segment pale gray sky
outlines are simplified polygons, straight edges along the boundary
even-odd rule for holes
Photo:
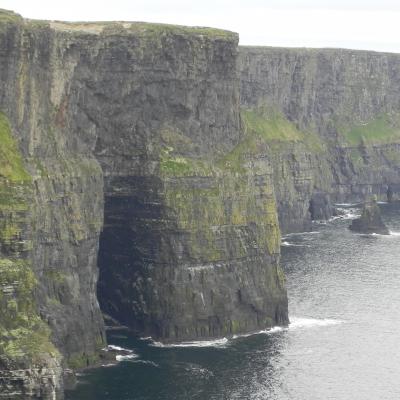
[[[188,25],[217,27],[231,30],[240,33],[240,43],[247,45],[316,47],[339,47],[400,52],[400,0],[235,0],[200,0],[196,1],[184,0],[0,0],[0,8],[11,9],[28,18],[68,20],[121,20],[159,22]]]

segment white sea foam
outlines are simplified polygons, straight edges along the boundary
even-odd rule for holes
[[[134,351],[130,349],[125,348],[115,345],[108,345],[104,350],[106,351],[110,351],[122,353],[123,354],[117,354],[115,357],[116,361],[129,361],[138,358],[138,355],[134,353]],[[109,365],[104,365],[107,366]]]
[[[228,339],[224,337],[224,338],[212,340],[192,341],[184,342],[180,343],[164,344],[163,343],[154,341],[151,345],[156,347],[169,348],[174,348],[197,347],[225,347],[228,343]]]
[[[246,334],[233,335],[232,339],[244,338],[256,335],[269,334],[267,335],[283,331],[289,329],[286,327],[276,326],[269,329],[262,330]]]
[[[160,368],[160,366],[156,363],[152,361],[148,360],[135,359],[133,362],[143,364],[152,366],[158,368]]]
[[[340,320],[328,319],[323,319],[301,318],[293,317],[289,319],[291,321],[288,327],[275,326],[269,329],[262,330],[255,332],[247,334],[237,335],[233,335],[232,339],[242,338],[251,336],[255,335],[266,334],[268,335],[284,331],[296,329],[301,328],[306,328],[321,327],[340,324],[344,322]]]
[[[281,246],[290,247],[310,247],[309,245],[301,244],[297,244],[286,241],[282,241],[281,244]]]
[[[131,353],[133,354],[123,355],[118,355],[116,356],[116,360],[121,362],[122,361],[129,361],[138,358],[138,356],[139,355]]]
[[[206,341],[199,341],[185,342],[174,344],[165,344],[154,341],[150,344],[155,347],[166,348],[174,348],[197,347],[210,347],[223,348],[230,344],[235,339],[245,338],[256,335],[269,335],[284,331],[305,328],[323,327],[341,324],[345,321],[333,319],[321,319],[305,318],[291,317],[289,326],[284,327],[277,326],[267,329],[249,333],[233,335],[231,338],[225,338]]]
[[[400,232],[389,231],[389,232],[388,236],[387,234],[369,233],[371,234],[360,234],[358,235],[365,236],[370,236],[386,238],[391,238],[398,237],[400,236]]]
[[[343,219],[345,220],[350,219],[354,219],[359,217],[360,215],[360,211],[359,209],[349,208],[338,208],[336,209],[342,213],[343,214],[336,216],[335,216],[329,219],[329,221],[332,221],[338,219]]]
[[[130,353],[132,353],[134,352],[130,349],[129,349],[114,345],[109,345],[103,350],[110,351],[118,351]]]

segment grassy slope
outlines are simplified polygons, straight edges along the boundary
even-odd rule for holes
[[[357,146],[361,144],[372,145],[395,143],[400,143],[400,116],[391,116],[384,114],[364,124],[355,125],[349,129],[340,129],[339,132],[349,146]]]

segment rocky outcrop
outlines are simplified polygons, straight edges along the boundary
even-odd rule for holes
[[[353,220],[349,228],[351,230],[358,233],[368,234],[377,233],[375,234],[389,235],[390,233],[388,229],[382,220],[380,210],[375,196],[368,201],[364,204],[362,212],[361,217]]]
[[[304,230],[312,219],[328,218],[332,212],[334,203],[365,201],[366,196],[375,195],[381,200],[398,198],[400,178],[399,170],[400,116],[400,59],[399,55],[361,51],[333,49],[293,49],[250,47],[240,47],[241,105],[245,114],[252,114],[270,123],[279,116],[293,125],[298,131],[297,136],[281,130],[278,136],[267,132],[273,150],[271,157],[279,161],[274,163],[275,180],[284,186],[284,190],[276,189],[279,212],[282,231]],[[282,179],[283,170],[287,178]]]

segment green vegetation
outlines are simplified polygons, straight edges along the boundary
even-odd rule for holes
[[[277,264],[276,267],[277,274],[279,286],[281,287],[285,287],[286,279],[283,269],[281,268],[279,264]]]
[[[225,171],[229,171],[241,174],[246,173],[246,168],[245,164],[248,159],[257,154],[263,154],[263,146],[264,148],[264,154],[266,151],[265,146],[265,142],[258,137],[254,136],[246,136],[243,141],[236,146],[227,154],[221,158],[217,162],[217,166]]]
[[[211,39],[238,40],[238,36],[236,33],[220,29],[205,27],[194,27],[156,23],[138,22],[108,22],[100,21],[98,22],[51,22],[51,26],[56,29],[64,30],[72,32],[77,32],[82,31],[97,34],[109,35],[116,34],[122,35],[133,34],[143,37],[157,39],[167,35],[182,35],[190,37],[196,36],[199,37],[205,37]]]
[[[364,124],[355,125],[348,129],[341,128],[339,131],[347,144],[351,146],[380,144],[393,143],[400,143],[400,115],[392,115],[384,114]]]
[[[243,110],[241,112],[242,119],[246,136],[256,136],[260,138],[266,143],[271,146],[282,145],[289,143],[300,143],[306,146],[307,149],[312,152],[319,152],[325,150],[321,140],[317,134],[313,132],[305,132],[301,131],[291,122],[283,116],[283,115],[273,111],[261,109],[255,110]]]
[[[48,327],[40,318],[37,313],[32,293],[37,283],[35,276],[26,261],[0,258],[0,355],[3,355],[15,361],[19,361],[40,362],[43,357],[50,355],[57,358],[59,354],[50,340],[50,331]]]
[[[293,139],[299,142],[302,138],[301,134],[292,124],[280,117],[269,120],[248,111],[244,139],[229,153],[217,160],[207,159],[195,159],[180,155],[189,152],[193,145],[187,139],[169,129],[162,136],[164,146],[160,153],[160,172],[162,177],[168,178],[172,177],[182,179],[182,183],[165,181],[165,197],[169,212],[168,219],[175,220],[179,229],[190,234],[190,252],[193,259],[207,262],[220,260],[226,258],[226,248],[220,244],[220,233],[216,226],[231,232],[232,240],[237,240],[236,257],[246,257],[252,246],[267,250],[271,254],[278,254],[280,246],[280,235],[272,184],[267,178],[262,186],[256,185],[253,178],[256,172],[262,176],[270,174],[269,164],[264,162],[257,163],[257,156],[268,154],[271,137],[278,138],[283,135],[286,141]],[[249,224],[254,224],[256,231],[252,245],[243,239]],[[207,179],[201,187],[185,183],[185,178],[195,176]]]
[[[106,344],[100,335],[95,338],[95,343],[97,351],[88,354],[84,352],[82,353],[75,353],[69,356],[67,360],[67,364],[69,368],[76,369],[80,369],[95,365],[99,363],[101,350]]]
[[[202,27],[192,27],[176,25],[162,24],[149,23],[141,22],[134,22],[129,27],[129,31],[137,33],[142,33],[148,35],[174,34],[189,35],[200,35],[210,37],[220,38],[225,39],[233,39],[237,38],[237,34],[229,31],[214,28]]]
[[[42,321],[37,312],[33,294],[37,283],[34,273],[24,255],[30,249],[31,243],[21,238],[21,233],[29,223],[28,205],[31,192],[31,177],[25,169],[17,144],[12,136],[9,121],[4,114],[0,112],[0,245],[0,249],[7,249],[8,257],[0,256],[0,356],[4,356],[15,362],[39,363],[50,356],[59,357],[58,353],[50,339],[50,330],[46,323]]]
[[[212,175],[213,171],[209,163],[205,161],[201,160],[192,159],[184,157],[178,155],[174,155],[174,148],[167,146],[161,151],[160,160],[160,171],[161,175],[166,176],[180,177],[187,176],[207,176]]]
[[[6,116],[0,112],[0,179],[1,177],[13,182],[30,182],[31,178],[29,174],[25,170],[20,152],[14,138],[12,137],[11,132],[10,124]]]
[[[22,17],[19,15],[13,12],[8,10],[0,9],[0,23],[13,23],[22,21]]]
[[[66,280],[67,277],[66,274],[60,271],[56,270],[46,270],[44,273],[45,277],[57,284],[63,284]]]
[[[174,176],[185,176],[190,175],[195,173],[193,166],[192,161],[186,158],[182,157],[170,157],[166,156],[161,160],[160,165],[160,170],[162,174]]]
[[[14,185],[9,182],[5,182],[0,179],[0,211],[27,211],[28,207],[25,200],[26,196],[26,192],[29,191],[29,187],[23,186],[18,186]]]
[[[69,368],[76,369],[81,369],[89,366],[90,365],[94,365],[99,361],[99,357],[98,354],[93,354],[87,355],[79,353],[79,354],[72,355],[67,361],[67,364]]]
[[[273,141],[290,141],[297,142],[303,140],[304,136],[295,126],[282,116],[278,114],[273,114],[269,116],[264,115],[260,112],[249,110],[242,110],[241,114],[245,129],[246,134],[254,134],[260,136],[268,142]]]
[[[296,144],[301,146],[305,146],[305,149],[313,153],[324,151],[324,147],[320,139],[316,133],[311,132],[305,133],[297,129],[294,124],[289,121],[283,116],[274,112],[269,112],[260,109],[256,111],[252,110],[242,110],[241,114],[244,128],[244,138],[233,150],[217,161],[218,167],[227,170],[238,173],[244,173],[246,170],[246,161],[258,154],[267,154],[281,149],[290,144]]]

